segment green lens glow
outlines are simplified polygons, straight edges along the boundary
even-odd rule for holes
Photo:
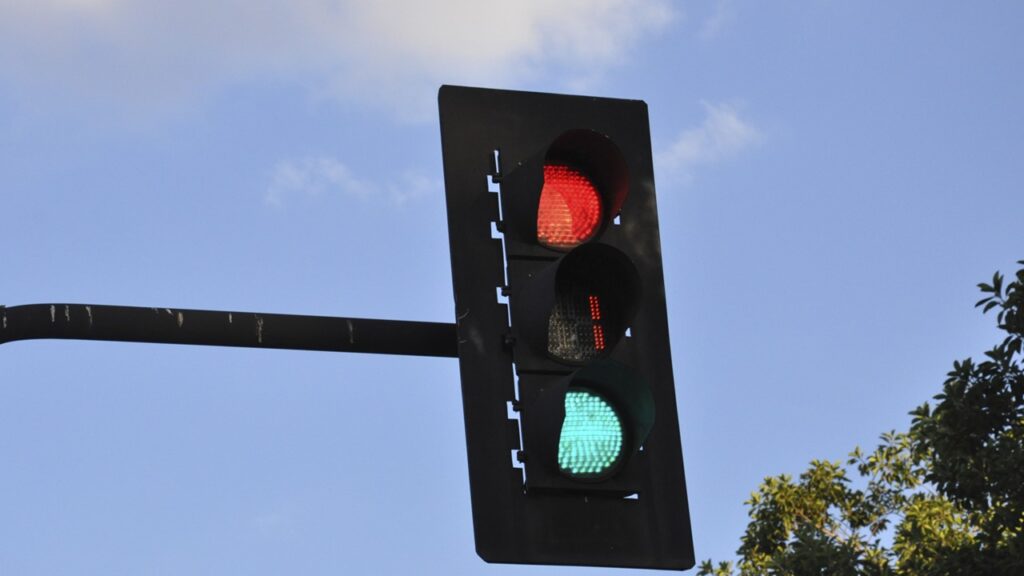
[[[584,478],[601,476],[611,470],[618,461],[622,451],[623,439],[622,426],[619,416],[605,398],[589,390],[571,389],[565,395],[565,417],[560,436],[558,454],[558,465],[562,472],[572,477]]]

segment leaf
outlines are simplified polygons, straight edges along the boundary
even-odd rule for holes
[[[1022,342],[1021,338],[1015,338],[1007,347],[1008,351],[1015,354],[1020,354],[1022,346]]]

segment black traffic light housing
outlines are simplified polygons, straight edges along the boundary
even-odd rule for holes
[[[583,97],[444,86],[439,95],[448,218],[475,535],[478,554],[489,562],[561,564],[688,569],[694,561],[669,343],[647,110],[643,101]]]

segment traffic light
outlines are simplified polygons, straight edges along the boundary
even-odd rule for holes
[[[558,564],[687,569],[694,561],[669,343],[647,110],[643,101],[597,98],[443,86],[439,98],[448,219],[475,536],[478,554],[489,562]]]

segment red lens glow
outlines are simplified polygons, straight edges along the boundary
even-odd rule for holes
[[[544,182],[539,201],[537,228],[537,236],[539,243],[547,247],[557,249],[570,249],[590,239],[596,232],[602,220],[602,203],[600,194],[589,178],[579,170],[566,164],[550,163],[544,165]]]

